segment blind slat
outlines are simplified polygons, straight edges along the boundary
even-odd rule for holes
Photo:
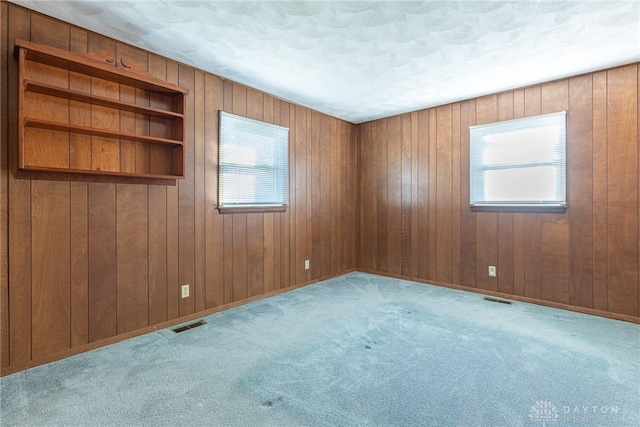
[[[220,111],[219,182],[219,207],[246,206],[285,206],[288,202],[288,128],[243,117]]]
[[[511,206],[520,204],[533,206],[566,205],[566,111],[549,114],[470,127],[470,204],[478,206]]]

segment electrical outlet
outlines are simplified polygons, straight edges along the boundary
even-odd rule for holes
[[[310,267],[310,262],[309,260],[305,260],[305,270],[308,270]]]
[[[181,298],[185,298],[189,297],[189,284],[186,284],[181,286]]]
[[[488,275],[491,277],[496,277],[497,270],[496,272],[496,266],[488,266]]]

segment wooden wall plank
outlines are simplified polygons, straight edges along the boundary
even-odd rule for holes
[[[419,215],[420,200],[419,161],[419,112],[412,112],[410,116],[411,124],[411,182],[412,186],[411,191],[411,234],[410,241],[411,247],[410,249],[411,253],[410,266],[411,270],[410,277],[419,277],[420,270],[419,265],[420,255],[419,257],[420,246],[419,239],[415,237],[420,234],[420,224],[422,220]],[[359,164],[358,171],[360,168],[361,162]]]
[[[320,220],[318,225],[320,237],[320,250],[319,259],[313,258],[314,263],[318,263],[320,267],[317,273],[317,278],[328,276],[332,271],[332,266],[341,262],[342,260],[332,260],[332,253],[336,248],[331,247],[337,233],[335,229],[336,216],[343,210],[332,210],[331,207],[337,205],[338,201],[338,189],[332,186],[332,161],[336,161],[335,155],[340,146],[340,141],[337,136],[332,134],[332,121],[330,117],[325,115],[319,114],[319,123],[313,122],[318,125],[319,143],[319,173],[319,201],[318,212]],[[334,176],[339,176],[335,172]],[[332,140],[336,142],[331,144]]]
[[[428,140],[428,184],[429,188],[427,197],[429,233],[428,247],[426,253],[428,261],[428,271],[427,278],[431,280],[437,280],[437,269],[438,271],[437,258],[438,226],[437,209],[437,140],[437,108],[428,110],[429,117]]]
[[[89,295],[88,276],[88,187],[86,183],[74,183],[70,184],[71,188],[70,196],[70,278],[71,294],[70,298],[71,326],[71,348],[88,343],[88,299]]]
[[[638,91],[637,64],[614,69],[607,71],[607,140],[608,144],[607,163],[607,225],[608,271],[607,276],[609,280],[607,292],[609,310],[616,313],[638,316],[638,237],[638,156],[638,107],[637,103]]]
[[[35,181],[32,186],[31,232],[32,258],[39,261],[32,264],[32,352],[32,357],[38,358],[70,348],[70,263],[70,231],[69,220],[70,210],[69,183],[45,181]]]
[[[216,208],[218,200],[218,144],[219,122],[219,110],[223,110],[224,94],[224,85],[222,80],[207,73],[205,77],[205,111],[206,115],[205,126],[205,141],[204,145],[205,153],[205,181],[204,185],[205,211],[205,252],[206,308],[211,308],[223,305],[225,301],[224,294],[224,234],[223,230],[224,218],[218,212]]]
[[[372,171],[372,157],[373,135],[372,122],[368,122],[360,125],[358,147],[358,158],[360,162],[360,172],[358,176],[359,182],[359,215],[360,221],[359,226],[360,230],[359,251],[358,265],[363,269],[368,270],[372,269],[371,239],[374,237],[370,230],[372,223],[371,219],[370,196],[373,186],[371,183]]]
[[[388,241],[389,237],[388,228],[388,148],[388,123],[389,119],[384,119],[380,121],[378,129],[379,140],[376,146],[376,190],[376,216],[377,222],[374,229],[374,234],[376,237],[376,246],[375,267],[377,271],[388,272]]]
[[[186,101],[185,124],[185,178],[178,181],[178,231],[179,235],[178,248],[178,285],[182,286],[186,284],[190,284],[190,297],[179,299],[179,315],[183,316],[193,313],[195,309],[195,298],[194,289],[199,286],[195,283],[195,180],[196,173],[195,168],[195,96],[189,96]],[[195,73],[193,69],[179,64],[178,71],[179,85],[188,89],[192,94],[195,90]]]
[[[429,272],[429,247],[430,239],[429,200],[429,142],[428,138],[429,134],[429,119],[428,110],[423,110],[418,113],[417,138],[418,162],[418,215],[420,219],[418,230],[418,277],[422,279],[427,279]]]
[[[412,273],[412,268],[413,256],[412,251],[413,247],[412,242],[412,225],[414,227],[412,201],[413,191],[417,184],[414,179],[414,172],[412,166],[412,157],[414,145],[412,139],[412,114],[405,114],[400,117],[401,121],[400,157],[401,167],[401,200],[400,229],[400,268],[399,273],[405,276],[410,276]]]
[[[460,158],[461,154],[461,107],[460,103],[455,103],[452,107],[452,189],[451,199],[452,207],[452,219],[453,224],[452,235],[452,249],[451,253],[452,273],[452,283],[460,283],[460,243],[461,225],[460,221],[461,215],[461,172],[460,170],[461,162]],[[464,132],[469,132],[465,128]]]
[[[194,266],[194,312],[202,312],[206,307],[206,270],[205,263],[206,257],[205,234],[205,124],[208,119],[206,116],[205,99],[206,88],[205,83],[205,73],[197,70],[195,74],[194,91],[194,167],[195,171],[194,184],[194,218],[195,236],[194,249],[195,253]]]
[[[120,334],[148,326],[148,300],[149,296],[148,281],[148,221],[147,186],[130,184],[116,184],[116,252],[117,274],[116,296],[117,314],[117,333]]]
[[[322,186],[320,164],[321,164],[320,129],[320,114],[315,111],[310,111],[311,128],[308,143],[310,147],[310,158],[308,174],[307,190],[310,209],[310,250],[309,254],[311,278],[316,278],[321,276],[322,266],[322,251],[323,237],[321,227]]]
[[[7,2],[1,2],[0,7],[0,46],[0,105],[2,105],[0,116],[0,141],[8,140],[8,119],[6,115],[8,108],[7,90],[9,41],[7,31],[9,27],[8,20],[8,6]],[[9,291],[8,256],[0,256],[0,367],[4,368],[10,365],[9,334]],[[8,173],[9,169],[7,144],[0,144],[0,254],[8,254],[8,242],[9,228],[8,217]]]
[[[12,365],[28,363],[32,356],[31,311],[31,257],[31,239],[25,237],[31,235],[30,219],[31,215],[31,182],[26,180],[18,180],[8,173],[8,222],[9,226],[8,247],[8,258],[9,274],[8,278],[9,308],[9,360]],[[10,5],[8,12],[8,27],[9,41],[14,37],[30,39],[30,15],[26,10]],[[12,55],[6,57],[8,61],[8,94],[7,99],[18,99],[17,84],[10,83],[17,81],[18,75],[17,61],[11,61]],[[10,170],[15,170],[17,166],[17,147],[12,143],[7,148]],[[16,123],[18,115],[16,103],[10,103],[7,114],[9,123]],[[17,126],[8,126],[8,140],[17,140]],[[12,49],[6,49],[7,54]]]
[[[285,108],[282,113],[283,119],[288,120],[289,126],[289,198],[290,204],[287,210],[289,234],[288,235],[289,239],[286,244],[289,249],[288,269],[289,285],[293,286],[297,281],[297,263],[296,259],[297,247],[296,243],[297,239],[296,221],[297,219],[297,187],[298,183],[297,172],[297,140],[298,140],[296,120],[296,106],[290,105],[288,109]]]
[[[165,186],[148,186],[148,193],[148,262],[148,323],[151,325],[163,322],[167,320],[167,239],[167,192]]]
[[[397,275],[401,273],[402,213],[402,139],[401,116],[395,116],[387,119],[387,136],[388,142],[386,145],[387,152],[386,156],[387,160],[387,179],[386,187],[387,191],[386,198],[387,213],[386,217],[387,221],[385,234],[387,234],[386,245],[387,253],[385,257],[387,261],[387,271],[391,274]]]
[[[310,148],[307,142],[307,121],[308,109],[299,106],[295,106],[295,160],[296,164],[295,168],[295,195],[296,199],[295,222],[295,233],[291,233],[295,240],[295,258],[292,259],[292,268],[295,273],[295,284],[307,282],[307,273],[304,267],[304,260],[308,259],[308,244],[309,238],[307,224],[308,219],[307,212],[307,204],[309,203],[307,189],[307,168],[309,167],[307,163],[310,153]]]
[[[313,201],[311,195],[313,183],[313,170],[312,165],[313,161],[312,138],[312,123],[313,111],[309,109],[305,108],[306,112],[306,118],[304,125],[306,130],[304,138],[307,149],[306,176],[306,186],[301,190],[305,193],[306,205],[306,211],[304,215],[305,238],[301,242],[303,248],[305,260],[311,260],[312,230],[313,225],[312,216]],[[303,266],[304,274],[301,279],[301,283],[305,283],[313,279],[312,273],[311,269],[305,269],[306,265],[299,261]]]
[[[567,134],[567,167],[571,174],[568,181],[569,213],[569,235],[570,241],[569,252],[570,262],[569,303],[576,306],[593,307],[593,189],[593,90],[591,74],[569,79],[569,108]]]
[[[430,202],[436,206],[436,220],[437,224],[436,233],[436,255],[437,269],[435,277],[432,272],[432,277],[439,282],[451,283],[453,279],[453,219],[452,215],[453,203],[453,146],[452,142],[453,134],[453,126],[452,107],[451,104],[436,108],[436,139],[429,143],[436,145],[436,157],[435,161],[437,170],[436,183],[436,197]]]
[[[114,184],[104,183],[90,183],[88,190],[88,230],[89,241],[88,247],[89,305],[89,343],[116,335],[117,331],[116,285],[117,281],[116,234],[116,190]]]
[[[608,132],[607,115],[607,71],[593,74],[593,203],[593,266],[594,270],[593,285],[593,309],[608,310],[607,292],[608,282],[607,240],[608,242],[607,217],[607,136]]]

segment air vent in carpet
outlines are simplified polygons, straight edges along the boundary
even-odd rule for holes
[[[180,327],[173,329],[173,332],[178,333],[191,329],[201,326],[207,323],[202,320],[200,320],[193,323]]]
[[[495,302],[498,303],[507,304],[509,305],[513,303],[510,301],[497,298],[489,297],[484,297],[483,299],[487,301]]]

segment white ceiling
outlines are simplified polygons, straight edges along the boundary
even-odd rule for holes
[[[429,1],[411,2],[389,1],[275,1],[99,0],[10,0],[15,3],[288,100],[355,123],[448,103],[482,95],[614,66],[640,61],[640,0],[624,1],[577,0],[563,1]]]

